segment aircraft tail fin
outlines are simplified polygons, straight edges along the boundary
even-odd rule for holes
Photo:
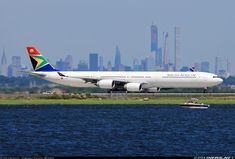
[[[49,71],[47,72],[53,71],[57,71],[46,59],[45,57],[44,59],[44,56],[40,54],[40,52],[34,47],[30,46],[28,47],[27,48],[27,49],[31,62],[33,66],[34,71]]]

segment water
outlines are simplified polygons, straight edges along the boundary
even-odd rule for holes
[[[221,156],[235,155],[235,105],[213,105],[207,109],[188,109],[173,105],[74,105],[70,106],[66,105],[52,106],[25,106],[21,105],[17,106],[4,106],[0,105],[0,156],[92,156],[213,156]]]

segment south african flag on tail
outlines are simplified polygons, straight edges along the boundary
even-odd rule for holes
[[[58,71],[49,63],[48,62],[40,53],[35,47],[27,47],[27,50],[31,61],[33,66],[33,69],[36,71]]]

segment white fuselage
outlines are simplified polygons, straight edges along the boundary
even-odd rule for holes
[[[214,86],[219,84],[224,81],[216,75],[211,73],[201,72],[113,72],[99,71],[95,72],[89,71],[59,71],[65,76],[61,76],[56,72],[31,72],[35,75],[49,81],[60,84],[75,87],[97,87],[96,81],[107,80],[112,80],[116,82],[131,83],[137,83],[141,84],[143,89],[162,88],[205,88]]]

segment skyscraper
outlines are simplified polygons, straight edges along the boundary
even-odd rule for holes
[[[19,56],[12,56],[12,65],[17,66],[21,66],[21,57]]]
[[[215,74],[219,74],[219,72],[222,68],[222,62],[220,57],[216,56],[215,59]]]
[[[122,64],[121,63],[121,56],[120,51],[118,46],[116,46],[115,58],[114,67],[115,72],[116,71],[120,71],[121,69]]]
[[[107,66],[107,71],[112,71],[112,66],[111,61],[108,61]]]
[[[67,64],[67,70],[73,70],[73,59],[72,55],[68,55],[65,59],[65,63]]]
[[[88,71],[88,65],[86,61],[80,60],[78,64],[78,66],[77,70],[80,71]]]
[[[201,71],[204,72],[210,72],[209,69],[209,62],[208,61],[205,61],[201,62]]]
[[[155,71],[156,70],[155,67],[156,69],[155,65],[156,67],[155,63],[155,59],[154,54],[150,54],[147,58],[147,71]]]
[[[12,63],[13,64],[9,65],[8,70],[8,76],[13,77],[11,76],[16,77],[18,77],[22,75],[22,73],[18,71],[21,70],[21,57],[19,56],[12,56]]]
[[[140,70],[143,71],[147,71],[147,65],[148,59],[146,58],[141,60]]]
[[[68,63],[64,61],[61,59],[60,60],[56,62],[56,68],[59,70],[64,71],[68,71],[69,70]]]
[[[158,48],[158,49],[155,53],[155,64],[158,69],[161,69],[162,67],[163,61],[162,48]]]
[[[7,68],[7,61],[5,53],[5,50],[3,50],[2,59],[1,57],[0,71],[0,75],[7,76],[8,73]]]
[[[163,60],[163,64],[165,68],[168,68],[167,64],[168,66],[169,63],[169,41],[168,32],[167,32],[162,35],[164,35],[164,39],[163,43],[164,41],[163,52],[163,56],[164,56]]]
[[[174,41],[175,49],[174,47],[175,51],[174,49],[175,55],[175,71],[179,71],[180,65],[180,36],[181,32],[180,27],[175,27],[174,30],[175,37]]]
[[[158,30],[157,26],[152,24],[151,27],[151,52],[153,52],[154,50],[155,54],[158,50]]]
[[[99,56],[99,71],[103,71],[104,69],[103,60],[103,56]]]
[[[163,60],[162,52],[162,48],[159,48],[158,39],[158,30],[157,26],[152,24],[151,27],[151,53],[154,54],[155,58],[155,66],[158,68],[162,68]]]
[[[98,54],[96,53],[90,53],[89,58],[89,70],[92,71],[98,71]]]
[[[139,61],[136,57],[133,61],[133,71],[140,71],[140,66]]]

